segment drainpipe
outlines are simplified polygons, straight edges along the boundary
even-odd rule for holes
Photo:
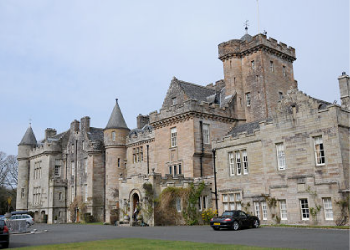
[[[65,174],[66,172],[65,176],[67,181],[67,185],[65,185],[65,203],[66,219],[66,223],[68,220],[67,212],[68,204],[68,196],[67,198],[68,194],[68,174],[67,176],[68,172],[68,153],[66,153]]]
[[[200,162],[200,177],[203,177],[203,163],[204,149],[204,145],[203,130],[203,123],[204,122],[200,121],[200,130],[201,146]]]
[[[149,175],[149,145],[146,145],[147,151],[147,172]]]
[[[214,175],[214,189],[215,201],[216,205],[217,217],[218,215],[218,204],[217,185],[216,168],[216,149],[214,149],[212,150],[213,154],[213,159]]]

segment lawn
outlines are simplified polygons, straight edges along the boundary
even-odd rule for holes
[[[190,249],[201,249],[205,250],[222,249],[248,250],[281,249],[287,249],[285,248],[271,248],[255,247],[236,245],[215,244],[211,243],[201,243],[182,241],[153,240],[143,239],[133,239],[129,238],[127,239],[120,239],[108,240],[74,243],[65,244],[49,245],[26,247],[17,248],[17,249],[24,250],[54,250],[52,249],[58,250],[62,249],[67,250],[71,249],[78,250],[114,249],[126,249],[130,250],[139,249],[150,249],[163,250],[179,249],[183,250]]]

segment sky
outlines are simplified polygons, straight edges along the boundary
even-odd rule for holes
[[[331,102],[335,100],[340,103],[338,78],[344,70],[349,74],[349,0],[220,0],[140,1],[98,0],[0,0],[0,150],[8,154],[17,155],[17,147],[30,123],[38,140],[43,139],[45,128],[55,128],[58,133],[68,130],[72,121],[88,115],[91,119],[91,126],[105,128],[117,98],[127,124],[130,129],[136,128],[136,115],[147,114],[160,109],[173,76],[181,80],[204,85],[223,79],[222,63],[218,58],[218,44],[233,39],[238,39],[245,34],[244,21],[249,20],[249,34],[254,35],[265,30],[268,36],[295,48],[297,59],[294,63],[294,76],[299,85],[299,89],[313,97]]]

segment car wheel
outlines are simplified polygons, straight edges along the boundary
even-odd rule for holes
[[[218,231],[219,229],[219,227],[213,227],[213,230]]]
[[[233,227],[233,230],[237,231],[240,227],[239,223],[236,221],[234,221],[233,224],[232,229]]]
[[[4,248],[8,248],[9,246],[9,242],[5,243],[1,246]]]
[[[258,219],[254,220],[253,225],[254,228],[258,228],[259,226],[260,225],[258,220],[256,220]]]

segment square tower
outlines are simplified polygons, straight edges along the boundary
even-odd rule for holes
[[[223,62],[224,72],[224,77],[226,85],[226,96],[232,95],[235,101],[234,105],[236,114],[239,119],[248,122],[264,119],[270,116],[276,107],[278,102],[287,92],[291,88],[297,87],[293,74],[293,61],[296,60],[295,53],[295,49],[284,44],[272,38],[267,39],[266,35],[258,34],[253,37],[246,33],[241,39],[235,39],[222,43],[218,45],[219,53],[219,59]]]

